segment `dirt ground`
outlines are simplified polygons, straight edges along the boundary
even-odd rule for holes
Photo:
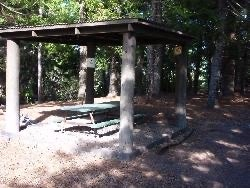
[[[32,148],[13,142],[0,141],[0,187],[116,187],[215,187],[246,188],[250,186],[250,98],[246,97],[236,96],[232,99],[225,99],[221,100],[218,108],[212,110],[206,109],[206,96],[202,95],[188,98],[187,111],[188,126],[195,129],[194,133],[184,142],[177,146],[170,148],[160,155],[155,153],[153,150],[145,151],[132,161],[128,162],[124,161],[110,160],[94,157],[85,157],[82,155],[73,155],[59,152],[42,151],[36,148]],[[136,112],[146,113],[145,123],[136,127],[137,132],[141,130],[146,126],[148,130],[153,131],[160,135],[162,130],[174,124],[174,96],[162,96],[155,100],[149,101],[142,97],[135,98],[135,102]],[[56,109],[63,105],[74,103],[58,103],[52,102],[42,104],[22,107],[21,112],[37,122],[48,121],[53,117],[58,115]],[[3,127],[4,119],[4,114],[0,110],[0,127]],[[106,101],[109,99],[103,98],[96,102]],[[161,126],[161,130],[155,129],[155,125]],[[135,146],[139,143],[135,142]]]

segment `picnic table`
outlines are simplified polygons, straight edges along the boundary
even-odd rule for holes
[[[89,116],[92,118],[90,119],[94,118],[94,115],[103,114],[111,112],[119,109],[119,105],[120,105],[119,101],[111,101],[113,102],[96,103],[92,104],[88,104],[69,106],[63,106],[60,110],[67,112],[75,112],[73,113],[74,114],[70,113],[71,115],[69,116],[65,116],[66,120],[70,119],[74,119],[82,117]]]
[[[64,123],[68,120],[74,120],[66,123],[73,125],[82,126],[83,126],[87,127],[94,131],[94,134],[100,136],[100,132],[102,133],[104,128],[108,127],[112,129],[108,130],[109,131],[119,128],[120,119],[119,118],[119,105],[120,105],[119,101],[111,101],[113,102],[96,103],[92,104],[88,104],[69,106],[63,106],[60,110],[67,112],[75,112],[76,114],[69,113],[72,115],[65,117],[65,121]],[[82,120],[84,119],[79,119],[84,117],[90,117],[91,123],[87,123]],[[134,115],[135,120],[136,119],[140,119],[145,116],[141,114],[138,114]],[[100,115],[104,115],[105,116],[100,119],[96,118],[96,117],[100,117]],[[112,128],[111,127],[113,126],[116,126]]]
[[[66,116],[64,124],[68,124],[87,127],[94,131],[95,134],[98,135],[98,130],[113,125],[118,125],[120,121],[118,117],[120,113],[116,113],[119,112],[119,101],[111,101],[113,102],[96,103],[92,104],[88,104],[69,106],[64,106],[59,109],[63,111],[64,111]],[[90,119],[90,123],[88,123],[82,119],[80,119],[85,117],[89,117]],[[111,119],[109,118],[112,117]]]
[[[79,112],[84,113],[94,112],[101,111],[110,110],[116,108],[120,107],[119,106],[119,101],[114,101],[110,102],[99,103],[89,104],[78,105],[70,106],[64,106],[60,109],[62,110],[66,110]]]

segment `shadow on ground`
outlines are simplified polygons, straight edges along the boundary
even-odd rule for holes
[[[169,149],[162,155],[158,155],[153,151],[148,151],[139,156],[135,160],[128,162],[112,160],[108,160],[97,162],[94,161],[87,166],[72,168],[66,168],[55,174],[49,175],[47,179],[37,187],[124,187],[212,187],[216,188],[223,187],[232,187],[247,188],[250,184],[250,136],[250,113],[249,102],[240,104],[227,103],[223,103],[219,109],[213,110],[207,110],[205,107],[204,98],[201,96],[197,98],[193,98],[189,101],[188,108],[189,126],[196,129],[193,134],[185,143]],[[162,108],[154,114],[164,113],[164,117],[172,119],[172,115]],[[18,187],[33,187],[13,181],[9,186]],[[141,136],[139,125],[137,134]],[[156,134],[161,134],[156,128]],[[151,110],[144,108],[145,112]],[[65,160],[71,160],[67,156]],[[139,142],[134,145],[143,144]]]

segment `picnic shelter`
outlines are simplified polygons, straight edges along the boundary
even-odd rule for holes
[[[5,132],[12,134],[17,134],[20,130],[20,115],[19,92],[20,55],[20,41],[38,42],[45,43],[56,43],[74,45],[87,46],[87,67],[86,72],[87,76],[86,85],[86,98],[85,103],[94,103],[94,76],[95,66],[94,66],[96,46],[110,46],[123,45],[123,50],[121,72],[120,116],[119,145],[121,153],[126,156],[133,154],[133,118],[134,108],[133,103],[135,80],[135,72],[136,50],[136,45],[171,44],[179,46],[175,49],[176,72],[176,126],[182,128],[187,127],[186,114],[186,92],[187,70],[187,45],[191,42],[192,37],[179,31],[172,30],[166,25],[142,19],[132,18],[121,19],[88,23],[63,24],[36,26],[21,26],[2,28],[0,31],[0,39],[7,41],[6,85],[6,117]]]

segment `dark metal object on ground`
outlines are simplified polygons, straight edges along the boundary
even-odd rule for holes
[[[158,154],[162,154],[170,147],[175,146],[180,144],[188,138],[193,133],[194,129],[189,128],[185,128],[183,129],[178,130],[174,132],[173,132],[171,136],[165,136],[149,144],[146,148],[149,150],[153,150]]]

